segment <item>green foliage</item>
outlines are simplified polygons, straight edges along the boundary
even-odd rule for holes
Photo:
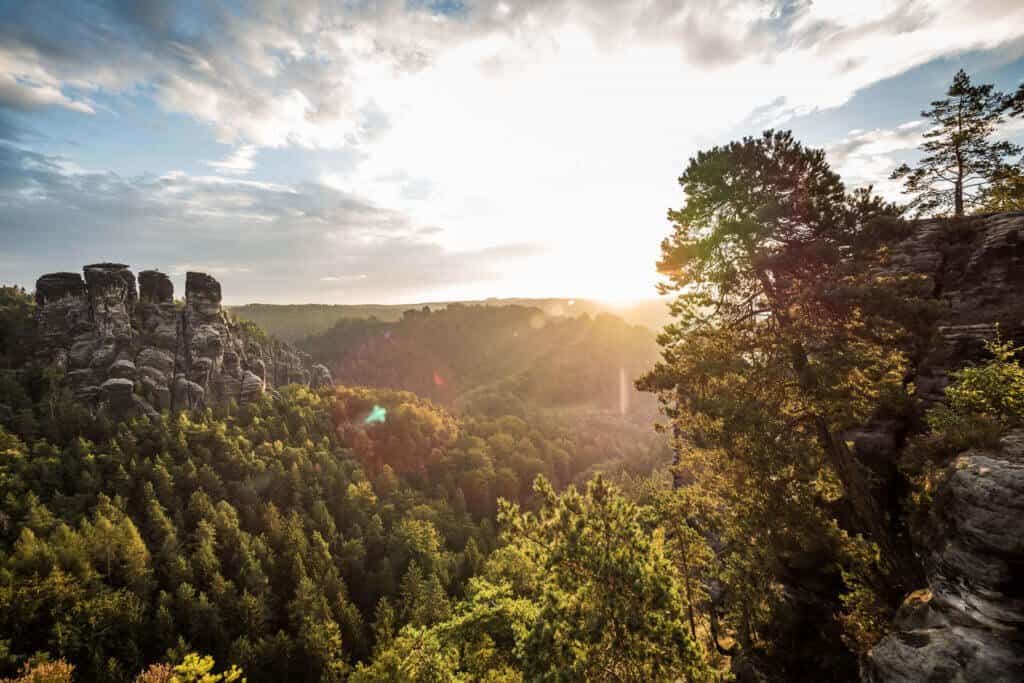
[[[610,314],[620,316],[631,323],[655,329],[665,323],[666,315],[664,304],[654,299],[629,305],[612,305],[594,300],[554,298],[542,299],[502,298],[476,302],[437,302],[421,307],[418,311],[405,304],[389,305],[364,304],[356,305],[292,304],[287,305],[255,304],[229,307],[232,315],[252,321],[272,336],[291,343],[310,337],[321,335],[344,320],[357,320],[359,325],[374,320],[386,323],[398,322],[410,311],[422,313],[424,308],[437,311],[456,305],[502,308],[508,307],[537,309],[545,315],[554,317]]]
[[[1015,360],[1023,349],[1003,340],[997,336],[994,340],[987,342],[984,347],[992,357],[980,366],[968,367],[952,373],[952,383],[946,389],[947,405],[936,408],[928,416],[929,426],[935,431],[944,431],[957,421],[979,415],[986,415],[1009,427],[1019,424],[1024,417],[1024,368]]]
[[[956,455],[971,448],[996,448],[1007,430],[1020,425],[1024,417],[1024,369],[1017,360],[1022,349],[1005,340],[998,335],[984,345],[990,357],[983,363],[966,367],[951,374],[952,383],[945,388],[946,402],[932,407],[925,416],[929,431],[913,438],[900,461],[900,467],[913,485],[906,502],[908,523],[918,540],[926,543],[930,533],[928,519],[936,492],[949,473],[947,466]]]
[[[1024,211],[1024,170],[1015,166],[1008,166],[993,175],[991,183],[982,189],[978,204],[978,213],[1012,212]]]
[[[956,74],[945,98],[931,102],[932,108],[921,113],[932,126],[923,136],[922,150],[925,154],[915,167],[903,164],[893,172],[891,179],[904,179],[904,191],[915,196],[909,206],[919,214],[948,214],[951,210],[955,217],[963,216],[966,210],[983,206],[992,198],[985,191],[996,179],[1008,177],[1006,159],[1021,152],[1021,147],[1005,140],[997,141],[992,139],[1004,118],[1010,99],[990,84],[973,85],[967,73],[962,68]]]
[[[679,464],[675,476],[682,490],[658,503],[673,557],[686,581],[691,633],[705,633],[717,652],[744,655],[769,676],[835,679],[853,666],[854,651],[873,639],[884,620],[868,606],[885,605],[908,574],[906,558],[862,464],[840,434],[878,414],[897,414],[911,405],[903,385],[907,351],[933,318],[924,281],[886,276],[887,244],[907,234],[896,218],[899,209],[876,198],[868,188],[848,193],[820,150],[806,149],[786,132],[769,132],[697,154],[679,179],[686,198],[683,208],[668,212],[674,231],[663,243],[660,269],[669,279],[663,290],[678,294],[671,307],[675,320],[659,337],[664,359],[639,384],[657,393],[671,423]],[[840,645],[842,627],[848,627],[847,648]]]
[[[1022,83],[1014,94],[1006,100],[1006,109],[1010,114],[1012,116],[1024,116],[1024,83]]]
[[[0,368],[7,369],[18,366],[23,363],[31,351],[28,347],[32,328],[32,318],[35,308],[35,303],[32,297],[22,288],[14,286],[0,286]]]
[[[542,473],[561,487],[600,463],[624,461],[644,451],[655,438],[613,437],[614,430],[585,432],[559,417],[527,421],[514,416],[458,418],[407,392],[346,388],[316,393],[301,387],[283,387],[281,397],[246,406],[229,418],[181,414],[117,424],[93,418],[42,374],[35,388],[14,379],[26,417],[0,427],[0,628],[8,647],[0,661],[0,675],[14,673],[35,652],[48,652],[75,665],[79,674],[90,679],[127,680],[147,663],[195,650],[243,667],[253,680],[339,680],[407,626],[426,629],[453,619],[454,606],[497,542],[494,519],[499,495],[533,506],[532,479]],[[386,420],[367,424],[364,417],[375,405],[385,408]]]
[[[200,655],[196,653],[186,653],[179,664],[175,665],[164,663],[150,665],[147,669],[134,678],[134,683],[245,683],[246,680],[237,666],[231,666],[226,671],[219,673],[214,673],[215,662],[212,657]]]
[[[514,541],[541,569],[542,578],[536,602],[540,610],[521,647],[525,677],[546,680],[603,680],[638,681],[675,679],[698,680],[706,672],[686,624],[680,579],[664,548],[664,531],[643,523],[641,512],[599,476],[589,482],[583,495],[572,488],[558,496],[543,478],[535,486],[543,501],[538,513],[520,514],[515,506],[504,507],[501,517]]]
[[[663,530],[652,525],[649,510],[638,508],[599,476],[581,494],[572,487],[560,495],[541,477],[535,487],[542,504],[535,513],[521,513],[517,506],[504,502],[500,516],[508,545],[492,557],[482,577],[471,580],[467,597],[455,607],[453,616],[428,627],[408,626],[367,664],[359,666],[352,679],[358,681],[411,680],[591,680],[598,681],[703,680],[710,675],[686,623],[680,576],[667,555]]]
[[[215,663],[212,657],[191,653],[186,655],[183,661],[174,667],[174,675],[171,679],[172,683],[234,683],[238,681],[245,682],[241,670],[235,666],[230,667],[227,671],[220,673],[213,673]]]

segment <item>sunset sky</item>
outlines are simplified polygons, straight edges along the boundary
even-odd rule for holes
[[[889,2],[885,0],[700,0],[693,2],[480,1],[362,2],[46,1],[0,2],[0,281],[32,287],[38,274],[112,260],[171,273],[181,293],[185,270],[204,270],[221,279],[229,303],[392,303],[494,296],[563,296],[626,300],[652,296],[659,242],[668,232],[665,210],[683,203],[676,179],[695,151],[770,127],[791,127],[802,141],[827,148],[832,162],[852,187],[870,182],[895,199],[899,191],[885,180],[893,167],[911,157],[924,129],[918,112],[943,92],[958,67],[1006,91],[1024,81],[1024,2],[1014,0]],[[1019,141],[1024,131],[1019,121],[1003,133]]]

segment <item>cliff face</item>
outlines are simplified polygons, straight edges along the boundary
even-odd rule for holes
[[[895,620],[895,629],[870,651],[861,676],[868,683],[932,681],[960,681],[1015,682],[1024,680],[1024,429],[1007,434],[997,451],[972,450],[957,457],[946,480],[937,493],[931,517],[937,544],[922,549],[928,586],[912,594],[902,606]]]
[[[208,274],[188,272],[183,306],[174,302],[172,282],[158,271],[142,271],[137,280],[126,264],[102,263],[84,267],[84,278],[76,273],[54,273],[41,276],[36,284],[38,359],[63,369],[68,383],[77,399],[116,416],[196,408],[252,401],[274,386],[301,382],[315,387],[333,383],[325,367],[310,365],[308,356],[259,332],[256,328],[232,321],[221,308],[221,285]]]
[[[1001,449],[953,454],[944,481],[936,493],[930,523],[934,529],[924,547],[914,547],[924,569],[926,584],[907,599],[896,618],[893,631],[870,651],[862,670],[862,679],[871,683],[923,681],[1024,681],[1024,430],[1005,436]],[[1024,343],[1024,212],[955,221],[923,221],[892,252],[894,275],[922,275],[931,282],[933,295],[946,305],[933,337],[921,346],[912,378],[922,411],[942,399],[952,371],[984,359],[984,343],[995,336],[997,324],[1004,339]],[[890,421],[873,424],[855,436],[856,448],[867,463],[897,462],[908,425]]]

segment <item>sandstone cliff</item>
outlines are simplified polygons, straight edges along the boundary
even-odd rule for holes
[[[222,309],[220,284],[208,274],[187,272],[184,302],[174,302],[173,284],[165,274],[150,270],[139,273],[138,282],[126,264],[104,263],[85,266],[84,277],[76,273],[54,273],[41,276],[36,284],[37,360],[63,369],[67,382],[77,399],[116,416],[250,402],[275,386],[299,382],[316,387],[333,383],[324,366],[311,366],[308,357],[289,346],[268,337],[255,326],[234,321]]]
[[[927,583],[907,599],[894,622],[894,630],[871,650],[862,670],[862,679],[871,683],[923,681],[1024,681],[1024,431],[1008,434],[999,450],[950,454],[950,464],[931,513],[932,534],[914,547]],[[934,334],[917,348],[915,369],[907,381],[914,383],[921,412],[942,399],[952,371],[984,358],[984,343],[994,337],[997,324],[1004,338],[1024,343],[1024,212],[953,221],[935,220],[916,223],[910,235],[892,250],[893,274],[924,276],[931,286],[933,296],[945,305]],[[879,471],[898,462],[906,435],[919,425],[891,419],[880,420],[853,436],[861,458]]]

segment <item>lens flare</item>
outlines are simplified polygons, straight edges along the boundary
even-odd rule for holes
[[[366,417],[364,422],[367,424],[384,423],[386,419],[387,410],[383,407],[375,404],[368,416]]]
[[[630,387],[627,381],[626,371],[624,367],[620,367],[619,374],[619,411],[623,416],[629,412],[630,396]]]

